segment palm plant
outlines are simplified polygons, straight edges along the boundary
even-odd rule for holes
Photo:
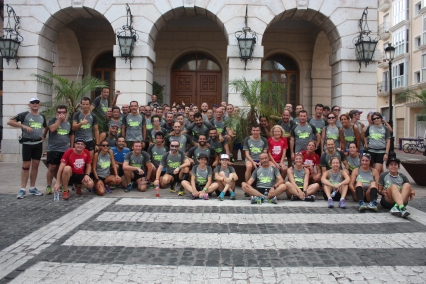
[[[85,96],[89,96],[91,92],[99,88],[108,87],[105,81],[89,76],[85,77],[81,80],[70,80],[59,75],[47,71],[44,75],[40,74],[32,74],[36,77],[37,81],[51,88],[55,91],[56,95],[51,102],[46,102],[41,104],[43,109],[42,113],[48,118],[55,116],[57,105],[65,105],[68,111],[69,119],[72,119],[73,115],[79,110],[81,98]]]
[[[246,116],[248,133],[250,133],[251,126],[258,124],[259,116],[264,116],[269,117],[272,115],[278,115],[280,111],[284,108],[285,104],[283,93],[285,94],[285,88],[280,84],[267,81],[265,82],[260,80],[248,81],[244,78],[240,78],[230,82],[229,84],[236,92],[240,94],[242,101],[249,106]]]
[[[411,100],[415,103],[416,103],[420,106],[422,106],[422,110],[419,112],[419,116],[420,116],[424,119],[425,116],[426,118],[426,89],[424,89],[420,88],[420,91],[416,92],[414,91],[408,90],[400,94],[397,98],[398,101],[404,101]]]

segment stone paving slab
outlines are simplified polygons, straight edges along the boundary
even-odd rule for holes
[[[385,281],[396,283],[402,281],[410,283],[426,283],[426,266],[403,267],[397,266],[382,266],[328,267],[299,267],[295,268],[273,267],[222,267],[178,266],[164,266],[139,264],[131,265],[74,263],[75,264],[61,263],[40,262],[26,271],[11,283],[26,283],[26,281],[41,283],[63,283],[69,281],[73,283],[91,283],[95,282],[104,283],[124,283],[128,282],[145,283],[288,283],[353,283],[380,283]]]

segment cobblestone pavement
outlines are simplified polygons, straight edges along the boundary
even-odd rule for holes
[[[393,216],[379,206],[379,212],[358,213],[355,202],[348,201],[346,210],[338,208],[328,209],[325,201],[318,199],[315,203],[280,200],[278,204],[251,205],[248,200],[196,200],[116,198],[95,197],[77,198],[64,202],[54,203],[50,197],[35,197],[17,201],[7,196],[0,196],[0,230],[10,237],[1,242],[0,261],[0,283],[250,283],[383,283],[387,282],[426,283],[426,198],[418,198],[409,204],[410,218],[404,219]]]

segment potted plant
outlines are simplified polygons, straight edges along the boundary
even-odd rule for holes
[[[400,162],[406,170],[417,184],[422,186],[426,186],[426,160],[404,160]],[[422,118],[426,118],[426,89],[420,88],[420,91],[416,92],[408,90],[399,95],[396,99],[405,101],[409,100],[419,105],[422,109],[419,114]],[[426,156],[426,149],[423,153],[424,156]]]

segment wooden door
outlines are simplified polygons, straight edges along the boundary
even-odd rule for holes
[[[196,98],[196,72],[186,72],[180,71],[178,72],[173,72],[172,75],[171,99],[170,104],[176,103],[180,103],[183,101],[185,104],[194,103],[194,99]]]
[[[109,99],[109,105],[111,106],[113,101],[115,89],[115,69],[109,68],[95,68],[93,72],[93,77],[95,77],[101,80],[105,81],[108,86],[110,91],[109,94],[108,101]],[[99,96],[101,91],[102,90],[98,89],[93,92],[92,93],[92,100],[93,100],[98,96]]]
[[[221,100],[221,72],[197,72],[197,92],[198,98],[197,105],[202,105],[200,104],[206,101],[210,107],[214,104],[220,104]]]

